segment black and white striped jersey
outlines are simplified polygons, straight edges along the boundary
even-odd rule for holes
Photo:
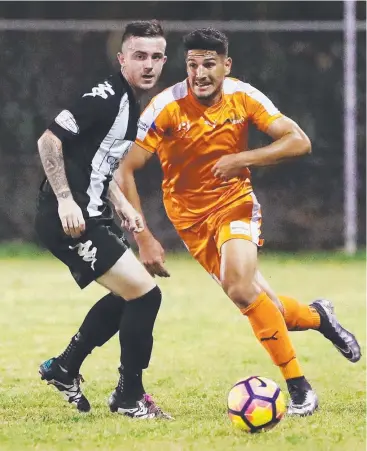
[[[60,112],[48,128],[53,133],[62,141],[66,175],[74,198],[82,210],[85,218],[101,218],[111,217],[111,210],[106,201],[108,188],[113,173],[122,157],[126,154],[136,137],[139,114],[139,107],[131,88],[120,72],[98,83],[80,95],[73,106]]]

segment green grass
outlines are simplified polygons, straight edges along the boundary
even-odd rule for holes
[[[39,380],[37,372],[41,361],[60,352],[77,329],[89,308],[104,294],[104,290],[95,284],[82,291],[77,288],[65,267],[48,256],[31,260],[32,252],[30,248],[27,256],[3,252],[0,264],[1,297],[0,336],[0,450],[89,451],[97,450],[110,451],[224,451],[229,450],[278,451],[361,451],[365,449],[365,361],[354,365],[344,360],[330,344],[314,331],[293,333],[293,339],[306,374],[319,394],[321,410],[312,417],[296,419],[286,418],[271,432],[255,435],[248,435],[233,428],[226,417],[226,394],[235,380],[248,375],[261,375],[272,378],[285,388],[279,372],[254,338],[246,319],[241,316],[203,269],[187,256],[172,255],[167,263],[172,275],[171,279],[159,281],[165,297],[156,325],[155,344],[151,365],[145,376],[145,385],[164,408],[175,416],[175,422],[135,421],[110,414],[105,402],[116,384],[119,349],[117,337],[93,352],[82,368],[85,379],[84,390],[92,404],[93,411],[86,415],[79,414],[63,401],[56,391]],[[318,296],[327,296],[334,300],[339,318],[360,338],[365,355],[365,259],[330,258],[330,253],[320,257],[273,255],[260,257],[261,269],[278,292],[293,295],[306,302]]]

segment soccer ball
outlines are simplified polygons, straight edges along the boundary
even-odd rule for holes
[[[285,398],[278,385],[272,380],[262,377],[253,376],[239,381],[231,389],[228,396],[228,414],[230,419],[234,425],[247,432],[252,433],[273,428],[281,419],[286,411]]]

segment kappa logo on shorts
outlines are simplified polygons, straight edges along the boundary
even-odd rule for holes
[[[91,240],[89,240],[84,243],[78,243],[77,245],[73,246],[69,246],[69,250],[73,250],[77,249],[78,251],[78,255],[86,262],[91,262],[91,267],[93,271],[95,270],[94,265],[97,260],[96,257],[97,249],[98,248],[94,247],[90,249],[93,244]]]

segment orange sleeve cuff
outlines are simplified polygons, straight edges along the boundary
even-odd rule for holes
[[[151,153],[156,153],[156,148],[154,148],[150,146],[145,143],[144,143],[138,139],[137,140],[136,138],[135,143],[141,147],[145,150]]]
[[[277,119],[284,116],[283,115],[282,113],[281,113],[279,113],[273,116],[270,116],[269,118],[264,124],[262,128],[262,131],[266,132],[266,131],[271,124],[272,123]]]

